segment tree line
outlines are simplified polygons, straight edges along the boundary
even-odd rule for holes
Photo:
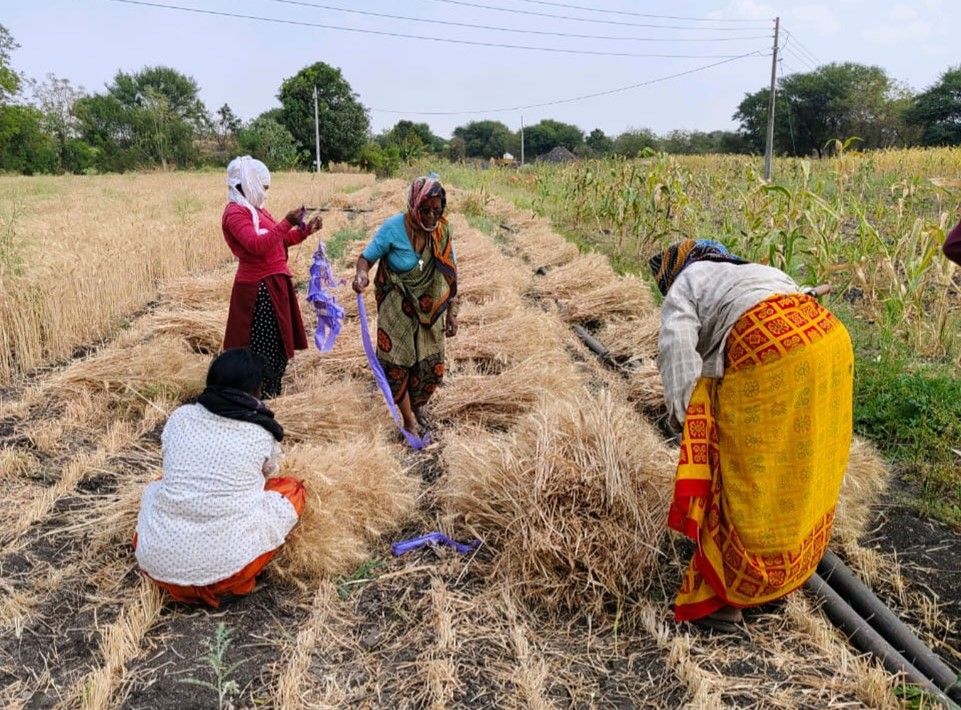
[[[39,81],[15,72],[12,61],[17,44],[7,29],[0,24],[0,171],[26,174],[120,172],[144,168],[183,168],[225,164],[233,154],[248,152],[278,170],[312,166],[315,152],[313,91],[317,88],[320,125],[320,158],[322,165],[347,162],[381,174],[389,174],[401,165],[431,154],[453,160],[486,159],[521,155],[521,133],[496,120],[477,120],[455,128],[450,139],[434,135],[428,124],[404,120],[373,136],[368,112],[339,69],[317,61],[281,83],[276,97],[281,105],[245,122],[226,104],[211,112],[199,98],[200,87],[193,78],[163,65],[132,72],[119,71],[100,93],[89,93],[52,74]],[[932,86],[918,93],[889,77],[882,68],[852,63],[832,63],[808,72],[785,75],[778,80],[774,138],[775,152],[784,155],[821,155],[837,141],[857,137],[861,149],[961,144],[961,66],[946,70]],[[523,130],[523,152],[530,161],[561,147],[580,157],[637,156],[654,151],[682,154],[763,153],[768,113],[769,88],[746,94],[734,113],[737,131],[673,131],[661,136],[646,128],[632,128],[611,137],[597,127],[588,133],[573,125],[547,118]]]

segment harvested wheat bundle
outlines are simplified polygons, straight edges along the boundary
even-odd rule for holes
[[[516,236],[515,243],[530,265],[532,272],[541,269],[549,269],[571,263],[579,256],[578,248],[573,244],[554,232],[549,224],[538,222]]]
[[[655,362],[649,359],[637,364],[628,375],[627,380],[628,385],[627,392],[628,399],[640,407],[646,414],[661,414],[667,409],[664,397],[663,386],[659,370]]]
[[[156,335],[181,336],[197,353],[218,353],[221,349],[227,317],[226,308],[206,310],[194,309],[162,310],[149,317],[146,326]]]
[[[234,266],[215,270],[201,277],[182,278],[172,282],[164,288],[161,298],[162,303],[193,309],[205,309],[210,308],[212,304],[229,304],[234,274]]]
[[[418,491],[418,483],[402,471],[393,453],[383,442],[363,438],[329,447],[301,446],[292,448],[283,459],[279,475],[296,477],[302,480],[307,490],[307,504],[303,515],[270,568],[274,575],[301,580],[315,580],[323,576],[349,572],[370,555],[372,544],[383,535],[399,527],[414,510]]]
[[[626,358],[654,358],[657,353],[660,324],[660,316],[656,312],[641,317],[615,318],[608,318],[595,336],[615,357]]]
[[[546,274],[535,279],[531,291],[532,295],[555,300],[568,301],[615,278],[607,258],[599,254],[592,253],[579,256],[567,264],[548,270]]]
[[[556,318],[522,307],[518,298],[498,298],[483,304],[466,303],[459,314],[460,330],[457,337],[447,340],[447,357],[449,362],[471,361],[477,363],[488,363],[500,366],[530,358],[543,351],[555,351],[562,348],[564,327]]]
[[[529,412],[543,392],[552,392],[559,398],[575,390],[579,381],[576,373],[562,352],[542,352],[510,366],[495,374],[482,374],[475,368],[465,367],[463,371],[454,372],[447,383],[439,389],[431,402],[431,412],[436,419],[461,422],[469,421],[493,427],[502,427],[510,425]]]
[[[642,591],[651,578],[651,570],[658,557],[658,544],[664,534],[674,466],[673,458],[651,426],[603,390],[596,395],[582,389],[574,402],[540,399],[534,411],[509,434],[492,434],[473,429],[456,433],[448,440],[444,455],[447,471],[438,493],[443,508],[454,520],[495,550],[494,568],[501,578],[528,599],[550,610],[567,610],[600,615],[629,595]]]
[[[834,541],[843,545],[854,544],[863,536],[872,517],[872,506],[878,503],[882,494],[887,487],[891,472],[884,460],[871,443],[859,437],[854,437],[851,446],[847,471],[843,482],[837,507],[833,535]]]
[[[270,400],[269,405],[285,431],[285,441],[316,444],[373,435],[379,425],[389,425],[385,408],[378,408],[376,412],[384,417],[373,416],[367,404],[368,390],[360,382],[348,379],[336,379],[316,375],[307,381],[303,390],[293,394],[285,394]]]
[[[531,279],[531,275],[501,253],[490,239],[468,228],[460,239],[455,236],[455,249],[458,267],[458,289],[465,301],[483,302],[507,294],[518,293],[526,289]]]
[[[637,318],[650,313],[652,308],[651,298],[646,285],[638,277],[625,276],[614,278],[599,286],[586,289],[568,300],[558,300],[559,310],[565,321],[575,323],[592,323],[611,318]]]
[[[137,406],[159,399],[183,400],[199,394],[203,389],[210,358],[191,352],[183,340],[167,337],[161,337],[129,348],[103,351],[88,359],[75,363],[62,373],[52,385],[52,390],[65,395],[88,391],[101,391],[107,393],[113,406]]]

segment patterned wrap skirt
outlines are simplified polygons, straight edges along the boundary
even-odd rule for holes
[[[797,295],[769,297],[740,317],[726,341],[725,373],[722,379],[700,379],[687,408],[668,526],[698,543],[676,599],[676,619],[689,620],[705,617],[725,606],[744,608],[777,600],[798,588],[813,574],[828,545],[852,436],[853,353],[849,335],[839,320],[812,297]]]

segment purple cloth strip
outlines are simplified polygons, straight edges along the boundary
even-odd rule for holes
[[[329,352],[333,347],[336,339],[341,329],[345,311],[337,302],[330,290],[339,285],[333,274],[331,267],[326,257],[325,245],[321,239],[313,256],[307,292],[307,301],[313,305],[317,315],[317,324],[313,341],[320,352]]]
[[[394,400],[385,374],[377,357],[369,335],[368,322],[363,294],[357,294],[358,310],[358,316],[360,321],[362,342],[369,365],[380,390],[384,397],[391,415],[399,429],[410,446],[418,450],[424,449],[430,441],[429,435],[422,438],[406,430],[403,425],[403,420]]]
[[[453,548],[462,555],[471,553],[478,548],[480,544],[480,540],[473,540],[466,543],[462,543],[454,540],[442,533],[436,531],[421,536],[398,542],[392,544],[392,552],[394,556],[400,556],[408,552],[426,545],[436,545],[441,544],[449,546]]]

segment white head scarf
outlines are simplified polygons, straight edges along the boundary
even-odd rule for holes
[[[251,212],[255,231],[259,234],[266,234],[268,230],[260,228],[259,216],[257,210],[263,208],[266,203],[266,189],[270,184],[270,172],[264,163],[249,156],[235,157],[227,166],[228,201],[244,206]],[[238,184],[244,193],[237,189]]]

